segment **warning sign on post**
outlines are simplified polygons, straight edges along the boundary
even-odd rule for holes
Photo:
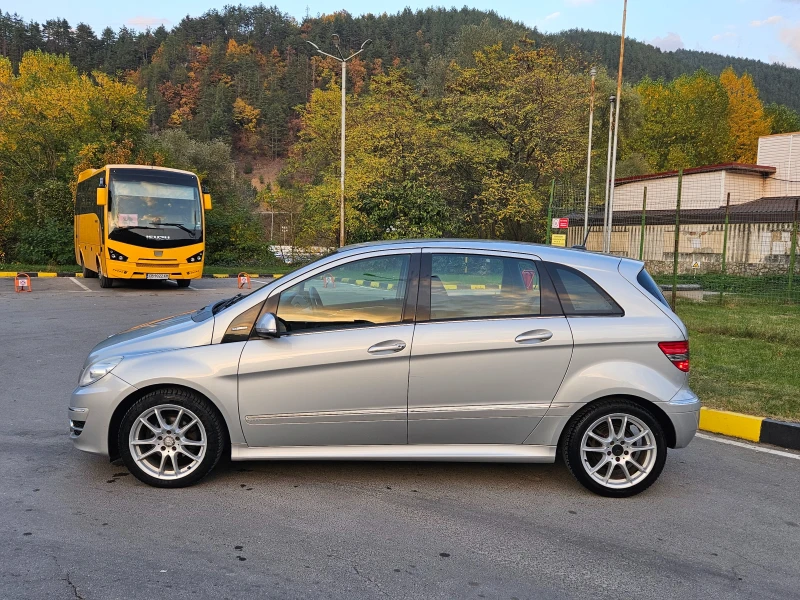
[[[551,245],[561,247],[566,247],[566,234],[553,234],[551,240]]]
[[[569,227],[569,218],[552,218],[552,229],[565,229]]]
[[[697,261],[693,261],[692,266],[691,264],[692,269],[699,269],[700,265],[701,264]]]

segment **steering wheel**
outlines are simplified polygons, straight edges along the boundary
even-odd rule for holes
[[[312,308],[315,309],[321,308],[324,306],[321,298],[316,288],[312,286],[309,290],[309,294],[311,299],[312,304]]]

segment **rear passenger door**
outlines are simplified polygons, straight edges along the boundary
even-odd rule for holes
[[[437,249],[423,252],[416,326],[411,354],[408,405],[408,443],[413,444],[514,444],[523,442],[546,412],[560,385],[569,364],[572,348],[572,336],[549,276],[534,257],[527,255]]]

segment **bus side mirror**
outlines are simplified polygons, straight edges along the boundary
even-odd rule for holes
[[[108,189],[104,187],[103,188],[97,187],[97,206],[106,206],[108,201]]]
[[[203,193],[203,201],[204,209],[207,210],[211,210],[212,208],[212,203],[211,194],[207,193]]]

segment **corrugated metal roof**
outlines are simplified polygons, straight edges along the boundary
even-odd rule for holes
[[[772,166],[738,163],[724,163],[720,164],[710,165],[690,168],[683,171],[684,175],[721,171],[730,171],[744,173],[758,174],[764,176],[775,174],[777,168]],[[615,186],[641,181],[672,177],[679,175],[677,170],[657,173],[647,174],[615,179]]]

